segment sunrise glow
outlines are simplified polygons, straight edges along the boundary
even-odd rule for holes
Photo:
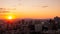
[[[0,0],[0,5],[1,3],[0,8],[0,17],[3,18],[4,18],[6,13],[12,13],[18,17],[19,18],[36,18],[34,19],[39,18],[37,19],[42,18],[52,18],[56,16],[60,16],[60,0]],[[9,16],[5,17],[8,19],[12,19],[16,18],[12,16],[7,14]],[[3,13],[3,14],[2,15],[2,13]]]
[[[10,20],[16,19],[16,16],[11,14],[12,15],[7,15],[6,14],[5,19]]]

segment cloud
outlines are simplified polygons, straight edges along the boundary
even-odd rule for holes
[[[42,6],[42,8],[47,8],[49,6]]]
[[[0,13],[9,13],[9,11],[6,11],[6,8],[0,8]]]

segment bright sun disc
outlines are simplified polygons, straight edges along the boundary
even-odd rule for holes
[[[13,17],[12,16],[8,16],[8,19],[13,19]]]
[[[15,16],[11,15],[7,16],[4,18],[11,20],[17,18]]]

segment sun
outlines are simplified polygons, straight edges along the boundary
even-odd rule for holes
[[[13,16],[8,16],[8,19],[13,19]]]
[[[10,20],[16,19],[17,18],[13,15],[9,15],[5,17],[5,19]]]
[[[6,17],[8,18],[7,19],[11,20],[17,18],[15,16],[11,15]]]

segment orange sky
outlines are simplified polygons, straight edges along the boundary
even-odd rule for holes
[[[52,18],[56,16],[60,16],[60,0],[0,0],[0,5],[1,3],[0,8],[5,8],[4,12],[5,11],[10,11],[8,12],[12,14],[11,15],[16,15],[18,19],[19,18]],[[2,17],[4,17],[4,14],[5,15],[9,15],[10,14],[6,14],[2,13],[1,15],[0,13],[1,18]],[[3,15],[3,16],[1,16],[2,15]]]

